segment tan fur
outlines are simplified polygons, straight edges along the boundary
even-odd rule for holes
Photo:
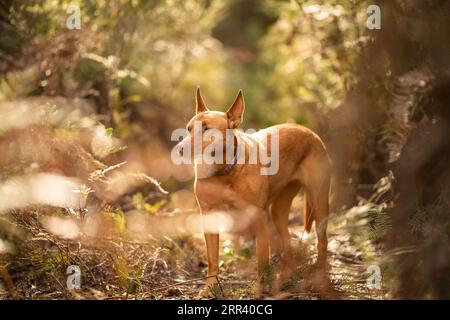
[[[292,254],[288,224],[288,218],[292,200],[303,189],[305,196],[305,230],[309,232],[315,220],[318,238],[318,264],[325,265],[327,251],[327,237],[326,232],[329,209],[330,167],[327,152],[319,136],[305,127],[294,124],[282,124],[265,129],[251,135],[235,131],[239,138],[247,144],[258,143],[270,150],[270,143],[265,144],[261,141],[261,137],[272,134],[274,129],[279,130],[279,171],[274,175],[265,176],[260,174],[260,164],[237,164],[229,174],[224,176],[214,176],[204,179],[195,179],[195,193],[199,207],[203,217],[214,211],[227,211],[236,223],[234,232],[253,233],[256,237],[258,268],[258,277],[261,277],[269,261],[269,250],[270,242],[268,228],[268,215],[270,210],[273,222],[281,238],[283,253],[283,261],[288,269],[292,267]],[[239,127],[245,105],[241,92],[227,113],[208,110],[198,89],[197,94],[197,113],[188,124],[188,130],[194,121],[201,121],[209,127],[222,130]],[[206,232],[205,237],[208,266],[208,276],[207,285],[215,284],[219,269],[219,234]],[[215,170],[221,170],[225,165],[217,164]]]

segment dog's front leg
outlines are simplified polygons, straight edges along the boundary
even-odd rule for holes
[[[200,291],[199,295],[202,297],[209,297],[213,295],[211,286],[218,284],[219,264],[219,234],[211,233],[204,233],[205,242],[206,246],[206,251],[208,266],[207,280],[206,281],[205,288]]]
[[[206,246],[208,266],[208,276],[207,283],[217,283],[217,277],[219,273],[219,234],[204,234]]]

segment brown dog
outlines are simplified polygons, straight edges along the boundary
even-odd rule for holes
[[[233,150],[231,163],[196,164],[195,194],[202,216],[208,265],[207,287],[217,282],[216,276],[219,272],[219,237],[222,221],[215,216],[211,219],[207,218],[217,212],[226,212],[230,215],[232,222],[229,232],[250,232],[256,235],[256,249],[258,265],[258,279],[260,280],[264,270],[268,266],[270,241],[268,227],[269,209],[272,216],[272,220],[282,240],[284,270],[291,268],[292,255],[288,225],[288,218],[292,201],[300,190],[304,190],[304,220],[305,230],[309,232],[315,220],[318,240],[318,265],[325,266],[327,251],[327,218],[329,214],[330,165],[328,156],[322,140],[308,128],[294,124],[284,124],[271,127],[252,134],[246,134],[237,129],[241,123],[245,106],[241,90],[235,101],[226,113],[208,110],[198,88],[196,99],[196,114],[187,125],[190,134],[177,145],[178,151],[182,151],[182,146],[189,145],[195,156],[194,139],[194,123],[201,124],[201,131],[204,133],[211,129],[221,132],[223,137],[232,130],[231,146]],[[251,152],[256,148],[278,157],[277,173],[262,174],[262,168],[267,167],[267,163],[263,164],[261,160],[251,161]],[[201,138],[201,148],[197,151],[203,151],[217,140]],[[222,143],[224,161],[227,147],[231,144]],[[278,137],[278,144],[272,144],[276,133]],[[211,220],[217,224],[215,228],[211,228]],[[246,161],[238,161],[238,157]]]

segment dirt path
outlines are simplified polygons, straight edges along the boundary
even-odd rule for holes
[[[272,299],[384,299],[384,290],[370,289],[367,283],[367,264],[363,262],[363,253],[353,246],[348,235],[336,232],[335,228],[331,227],[331,231],[329,235],[329,266],[327,276],[317,272],[313,263],[316,257],[315,242],[315,234],[303,235],[302,245],[300,245],[300,238],[303,232],[302,226],[296,226],[291,228],[294,246],[297,246],[298,265],[297,272],[289,279],[280,284],[274,279],[273,293],[264,297]],[[238,254],[227,256],[222,255],[222,273],[220,277],[222,290],[216,293],[226,299],[257,299],[255,288],[255,262],[253,258],[247,259]],[[161,293],[161,298],[170,299],[197,299],[197,294],[203,283],[202,279],[184,284],[177,285]],[[202,239],[196,239],[198,249],[202,250]],[[221,247],[226,246],[226,241]],[[198,273],[199,278],[203,275]],[[244,251],[252,249],[245,248]]]

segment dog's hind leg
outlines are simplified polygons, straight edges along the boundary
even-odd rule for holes
[[[317,147],[303,162],[300,171],[300,179],[305,188],[305,229],[308,233],[314,220],[318,242],[317,248],[318,253],[317,266],[322,267],[326,266],[328,240],[327,239],[327,230],[329,211],[330,172],[330,166],[328,157],[324,149]]]
[[[260,209],[257,214],[258,216],[256,222],[255,220],[254,232],[256,236],[256,248],[257,262],[258,284],[258,292],[261,293],[267,291],[269,283],[265,282],[270,279],[265,279],[265,276],[268,270],[269,265],[270,245],[270,241],[269,239],[270,235],[269,231],[267,211],[262,209]]]
[[[315,206],[313,214],[316,225],[316,231],[318,242],[317,246],[318,252],[317,265],[320,267],[325,267],[327,258],[327,247],[328,243],[327,236],[327,230],[329,209],[328,198],[328,188],[326,188],[326,192],[324,191],[325,195],[319,195],[313,203]]]
[[[291,275],[293,271],[291,242],[291,238],[289,233],[288,226],[289,214],[292,202],[302,186],[297,182],[291,182],[286,186],[272,203],[271,212],[273,222],[281,238],[283,254],[282,259],[283,277],[287,277]]]
[[[307,215],[305,219],[305,229],[308,233],[312,223],[315,220],[315,226],[318,242],[317,246],[318,252],[317,265],[320,267],[325,267],[327,258],[327,248],[328,244],[327,235],[327,229],[329,213],[329,200],[330,178],[328,174],[317,174],[311,178],[306,188],[305,196],[306,198],[306,205],[305,214]]]

